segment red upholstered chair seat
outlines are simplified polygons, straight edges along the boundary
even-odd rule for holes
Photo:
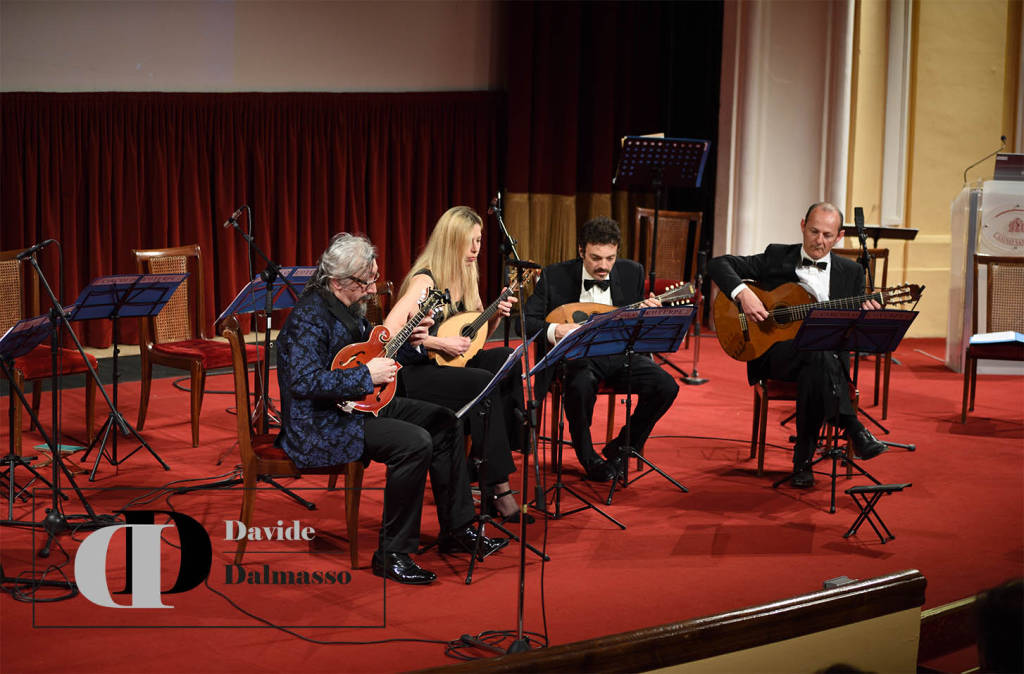
[[[274,444],[275,435],[257,435],[253,441],[253,451],[259,459],[266,461],[289,461],[290,459],[285,452]]]
[[[26,355],[14,360],[14,366],[22,375],[25,380],[31,380],[47,378],[51,376],[52,354],[50,347],[46,345],[39,345]],[[60,360],[61,374],[78,374],[88,371],[84,358],[76,349],[61,349]],[[89,361],[95,369],[97,365],[97,360],[94,356],[87,354]]]
[[[198,359],[205,370],[231,367],[232,363],[230,347],[227,343],[203,339],[188,340],[152,345],[152,351],[168,356]],[[255,345],[246,345],[247,359],[255,361],[261,359],[261,348]]]

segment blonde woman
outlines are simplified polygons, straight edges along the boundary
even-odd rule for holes
[[[432,288],[447,289],[451,297],[442,314],[435,317],[435,326],[459,312],[484,310],[479,288],[478,259],[484,222],[472,208],[457,205],[445,212],[437,222],[425,247],[402,282],[396,303],[384,322],[392,333],[400,329],[416,309],[425,290]],[[439,337],[436,333],[427,337],[417,349],[405,348],[397,355],[402,368],[399,372],[399,391],[407,397],[429,401],[457,410],[478,394],[505,360],[510,350],[506,348],[482,349],[462,367],[440,366],[429,356],[433,351],[449,357],[464,355],[472,344],[470,338],[462,336]],[[488,508],[508,522],[519,522],[520,510],[509,484],[509,475],[516,470],[510,449],[520,447],[521,417],[523,406],[522,384],[518,369],[507,377],[492,394],[486,437],[483,419],[476,409],[467,414],[474,456],[485,460],[480,471],[481,486],[488,485],[491,501]],[[501,302],[487,327],[487,335],[494,331],[501,317],[508,316],[516,298],[512,296]]]

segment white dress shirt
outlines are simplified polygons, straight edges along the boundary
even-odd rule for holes
[[[591,280],[598,280],[588,273],[584,265],[582,270],[581,290],[579,300],[580,302],[601,304],[613,306],[610,284],[606,289],[602,290],[596,285],[589,289],[586,289],[582,281]],[[558,325],[553,323],[548,326],[547,335],[547,339],[550,344],[555,344],[555,330]],[[604,279],[610,282],[610,275]]]
[[[831,264],[831,252],[819,260],[815,260],[801,247],[800,253],[801,257],[801,262],[797,264],[796,274],[800,283],[808,289],[817,301],[821,302],[829,300]],[[805,257],[816,262],[826,262],[826,268],[822,270],[815,266],[803,266],[802,261]],[[735,300],[738,294],[749,287],[744,283],[740,283],[731,293],[731,299]]]

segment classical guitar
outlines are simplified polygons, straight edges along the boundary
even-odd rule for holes
[[[431,353],[434,360],[440,365],[462,367],[478,353],[485,343],[488,335],[486,329],[489,322],[497,312],[499,304],[518,291],[519,283],[514,278],[495,301],[481,312],[464,312],[453,315],[440,324],[436,333],[438,337],[448,337],[457,336],[468,337],[471,341],[469,348],[462,354],[454,356],[438,352]],[[526,269],[522,280],[524,285],[534,278],[538,270]]]
[[[362,365],[377,357],[393,359],[418,324],[439,305],[448,301],[449,295],[448,290],[431,289],[425,292],[425,296],[419,305],[419,309],[393,338],[388,329],[382,325],[375,326],[366,342],[351,344],[341,349],[333,359],[331,369],[347,369]],[[374,416],[394,398],[397,381],[397,376],[392,381],[374,386],[374,391],[360,398],[338,404],[345,411],[371,412]],[[402,365],[396,363],[399,370]]]
[[[545,320],[549,323],[583,323],[595,314],[606,313],[620,307],[596,303],[576,302],[566,304],[556,308],[547,315]],[[663,305],[678,304],[693,297],[695,293],[693,282],[684,284],[679,283],[669,287],[661,294],[656,297]],[[627,305],[627,308],[640,308],[643,304],[644,300]]]
[[[786,283],[770,291],[764,290],[748,281],[747,285],[761,299],[770,316],[760,323],[749,321],[736,302],[732,300],[724,293],[719,293],[714,305],[714,316],[718,339],[724,351],[733,358],[742,361],[750,361],[760,356],[776,343],[794,338],[803,320],[812,309],[859,309],[864,301],[871,299],[882,305],[897,305],[917,302],[925,286],[906,284],[864,295],[819,302],[799,283]]]

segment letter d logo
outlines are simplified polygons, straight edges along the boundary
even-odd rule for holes
[[[161,602],[161,594],[171,594],[187,591],[199,585],[208,575],[212,560],[212,549],[208,534],[197,521],[180,513],[160,511],[126,511],[125,518],[128,523],[104,528],[88,535],[77,550],[75,561],[75,579],[79,590],[89,601],[100,606],[115,608],[174,608]],[[107,582],[106,565],[107,551],[113,536],[121,529],[126,529],[126,592],[131,591],[132,604],[124,605],[113,602]],[[160,551],[162,530],[173,525],[169,524],[153,524],[156,512],[168,515],[179,532],[181,563],[177,579],[173,587],[165,592],[161,592],[161,564]]]

